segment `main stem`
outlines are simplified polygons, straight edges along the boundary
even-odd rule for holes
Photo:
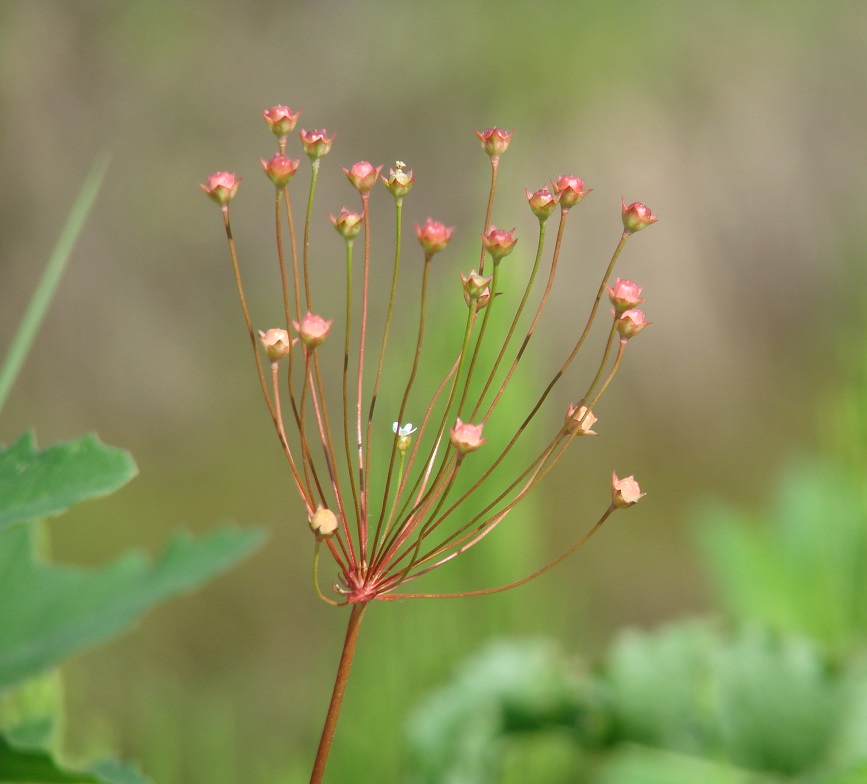
[[[323,778],[343,699],[349,677],[361,622],[367,602],[353,604],[331,698],[313,768],[311,775],[310,784],[319,784]]]

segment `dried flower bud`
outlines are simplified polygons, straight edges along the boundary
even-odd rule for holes
[[[226,172],[217,172],[207,177],[207,185],[199,184],[203,191],[216,203],[224,208],[235,196],[242,178],[236,178],[234,173]]]
[[[308,312],[300,322],[293,321],[293,326],[301,339],[308,348],[314,348],[323,342],[328,335],[333,319],[326,320],[317,315]]]
[[[481,437],[483,425],[474,425],[462,422],[461,418],[457,418],[455,427],[449,431],[450,439],[452,444],[461,456],[471,452],[476,451],[487,439]]]
[[[595,436],[598,434],[591,429],[598,419],[596,416],[583,405],[573,404],[569,406],[565,420],[565,428],[570,435],[590,435]]]
[[[645,494],[641,492],[639,485],[632,476],[627,477],[619,480],[615,471],[612,475],[612,503],[617,508],[627,508],[638,502]]]
[[[396,161],[394,169],[390,169],[388,178],[382,177],[384,183],[396,200],[402,200],[409,192],[415,179],[411,169],[406,170],[406,165],[401,161]]]
[[[658,217],[653,215],[650,209],[644,204],[637,202],[631,204],[627,206],[622,198],[622,218],[624,229],[627,234],[631,234],[640,230],[650,225],[658,220]]]
[[[336,229],[346,240],[353,240],[359,233],[363,222],[363,218],[362,214],[351,211],[342,206],[339,216],[335,217],[329,214],[329,218]]]
[[[259,336],[269,360],[273,363],[278,362],[287,356],[291,353],[291,340],[287,330],[278,328],[273,328],[265,332],[259,331]]]
[[[312,160],[323,157],[329,153],[336,134],[329,138],[325,129],[310,131],[300,130],[300,138],[306,155]]]
[[[415,225],[417,237],[424,250],[427,257],[430,257],[445,248],[451,238],[454,227],[447,227],[440,223],[428,218],[424,226]]]
[[[630,309],[618,315],[615,313],[615,326],[622,340],[628,340],[636,335],[653,322],[645,321],[645,315],[641,310],[635,309]]]
[[[263,117],[274,135],[284,140],[294,129],[301,111],[294,113],[288,106],[278,105],[263,111]]]
[[[628,310],[633,309],[646,300],[640,297],[643,288],[630,280],[618,278],[613,286],[606,286],[611,302],[616,313],[622,313]]]
[[[525,189],[530,208],[540,221],[543,222],[552,214],[558,202],[557,198],[545,185],[542,188],[531,194],[528,189]]]
[[[269,177],[276,187],[281,189],[287,185],[299,167],[300,162],[300,158],[291,159],[278,153],[273,156],[270,160],[266,161],[260,158],[260,162],[266,175]]]
[[[338,526],[338,519],[334,512],[320,505],[319,505],[313,514],[309,516],[308,520],[312,531],[316,534],[317,538],[327,538],[334,534]]]
[[[509,145],[511,137],[514,132],[496,128],[491,128],[483,132],[475,131],[475,132],[481,143],[483,149],[490,157],[499,156],[505,152]]]
[[[344,168],[343,170],[353,186],[361,193],[368,193],[376,183],[378,177],[383,166],[376,168],[366,161],[356,162],[349,170]]]
[[[558,202],[562,209],[568,209],[578,204],[593,189],[585,189],[583,181],[578,177],[567,175],[561,175],[552,186],[558,197]]]
[[[500,230],[492,225],[487,233],[482,235],[482,241],[484,246],[496,262],[510,253],[513,249],[517,241],[514,235],[515,229],[509,230]]]

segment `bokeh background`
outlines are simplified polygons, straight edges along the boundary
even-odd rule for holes
[[[271,541],[252,560],[199,593],[158,611],[126,639],[77,659],[66,669],[71,746],[78,754],[112,747],[135,759],[160,783],[303,781],[318,737],[344,628],[343,614],[318,602],[310,586],[310,537],[258,390],[217,211],[196,186],[210,172],[227,168],[246,178],[232,214],[254,310],[266,321],[280,314],[271,229],[272,190],[256,162],[275,146],[259,114],[278,102],[303,111],[299,126],[338,133],[317,197],[314,252],[322,292],[342,263],[342,247],[324,216],[356,201],[338,166],[406,160],[418,177],[404,216],[420,223],[429,215],[458,228],[438,271],[443,291],[474,263],[487,185],[487,161],[471,131],[496,126],[516,130],[504,163],[494,223],[517,228],[522,240],[508,263],[529,270],[535,226],[522,193],[564,173],[580,175],[594,191],[575,214],[546,328],[534,347],[533,366],[550,373],[574,341],[575,312],[587,306],[619,233],[619,199],[646,201],[661,221],[632,240],[617,271],[643,284],[652,326],[631,346],[623,369],[598,412],[600,437],[568,458],[494,545],[431,583],[439,588],[481,587],[521,576],[571,542],[606,504],[609,473],[635,474],[649,495],[562,567],[517,592],[469,601],[383,604],[369,613],[334,753],[334,772],[358,766],[370,779],[401,780],[404,716],[462,658],[492,637],[542,635],[591,660],[617,628],[708,611],[713,608],[694,542],[697,506],[714,497],[758,509],[791,455],[815,449],[829,413],[821,407],[863,331],[867,19],[858,0],[595,2],[224,2],[6,0],[0,7],[0,336],[11,336],[81,182],[100,150],[113,151],[109,175],[37,345],[0,422],[0,441],[33,427],[42,445],[95,429],[106,442],[132,450],[142,474],[121,493],[78,510],[52,526],[57,559],[98,564],[133,545],[157,552],[179,526],[201,532],[224,520],[268,527]],[[381,227],[390,220],[391,198],[384,190],[373,198]],[[383,259],[391,259],[386,232],[378,236]]]

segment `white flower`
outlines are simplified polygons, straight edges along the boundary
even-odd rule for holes
[[[393,423],[393,432],[400,436],[407,436],[417,431],[417,427],[413,427],[412,423],[408,423],[402,426],[401,427],[397,421]]]

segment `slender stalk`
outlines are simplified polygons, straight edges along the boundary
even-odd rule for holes
[[[491,219],[497,184],[497,177],[500,158],[498,154],[490,157],[491,169],[491,181],[483,231],[483,235],[487,234],[491,224]],[[484,271],[484,266],[486,251],[484,244],[482,244],[478,273],[482,275]]]
[[[381,600],[393,600],[411,598],[460,598],[485,595],[506,591],[524,584],[540,576],[564,560],[586,543],[589,538],[599,529],[616,508],[612,503],[605,511],[602,516],[584,536],[559,556],[531,574],[521,579],[508,584],[493,588],[456,593],[429,593],[407,594],[383,594],[377,597]]]
[[[354,467],[352,461],[352,454],[350,446],[348,381],[352,315],[352,264],[353,242],[350,238],[346,243],[346,294],[344,351],[342,385],[343,433],[344,447],[347,469],[354,505],[356,519],[360,528],[361,522],[361,510],[355,480]]]
[[[341,656],[338,667],[331,699],[325,721],[310,780],[310,784],[319,784],[323,778],[328,757],[336,728],[340,710],[348,681],[357,641],[360,625],[367,603],[355,603],[352,608]]]
[[[110,160],[108,153],[103,152],[94,163],[72,207],[40,280],[25,313],[0,369],[0,408],[2,408],[23,364],[56,291],[63,273],[71,256],[78,237],[83,228],[100,188]]]
[[[320,158],[312,159],[312,165],[311,178],[308,196],[307,212],[305,218],[303,241],[303,254],[302,259],[305,300],[306,307],[308,311],[312,311],[313,307],[310,288],[309,261],[310,230],[314,198],[320,165]]]

